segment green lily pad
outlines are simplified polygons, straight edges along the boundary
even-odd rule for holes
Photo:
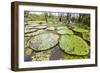
[[[28,37],[33,36],[46,32],[45,30],[37,30],[39,31],[28,33],[26,33],[25,36]]]
[[[55,30],[55,27],[48,27],[47,30]]]
[[[38,25],[40,24],[29,24],[25,26],[29,27],[40,26]]]
[[[35,27],[41,26],[38,24],[29,24],[25,26],[25,29],[33,29]]]
[[[48,27],[43,25],[41,26],[37,26],[33,28],[39,29],[43,29]]]
[[[30,33],[36,31],[38,29],[25,29],[24,33],[25,31],[25,35],[26,33]]]
[[[90,33],[89,32],[87,33],[82,33],[83,39],[87,41],[90,41]]]
[[[32,57],[32,61],[49,61],[52,50],[50,49],[48,50],[38,52],[34,51],[33,50]]]
[[[62,26],[60,27],[56,27],[57,30],[69,30],[67,26]]]
[[[72,30],[78,32],[88,32],[88,30],[78,27],[75,26]]]
[[[27,55],[27,56],[31,55],[33,50],[32,49],[27,47],[26,49],[25,47],[25,55]]]
[[[60,34],[72,34],[74,33],[70,30],[58,30],[57,33]]]
[[[89,58],[88,55],[84,56],[71,55],[65,55],[64,58],[64,60],[68,60],[77,59],[88,59]]]
[[[59,36],[53,33],[47,32],[48,33],[43,33],[38,35],[31,38],[29,42],[29,46],[33,49],[37,51],[45,50],[50,48],[54,46],[58,43]]]
[[[31,37],[25,37],[24,40],[24,45],[25,49],[27,47],[29,47],[29,42],[28,42],[30,38]]]
[[[59,44],[62,50],[63,49],[66,53],[70,54],[81,55],[87,55],[89,52],[89,46],[88,45],[84,40],[79,37],[75,35],[62,35],[60,41],[59,39]]]
[[[57,33],[60,34],[73,34],[72,30],[71,30],[65,26],[63,27],[57,27],[56,30],[57,28]]]

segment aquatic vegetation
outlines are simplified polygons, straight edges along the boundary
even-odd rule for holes
[[[46,33],[40,34],[31,38],[29,41],[29,46],[34,50],[38,51],[45,50],[51,48],[57,44],[58,42],[59,36],[53,33],[48,32]]]
[[[88,59],[89,58],[88,55],[84,56],[73,55],[69,55],[67,53],[64,57],[65,60],[69,60],[76,59]]]
[[[90,49],[89,46],[85,40],[89,41],[91,39],[89,39],[90,37],[88,32],[87,31],[87,30],[76,27],[73,29],[72,30],[66,26],[62,25],[64,26],[51,26],[50,24],[50,27],[45,25],[41,26],[32,26],[30,24],[30,28],[32,27],[32,29],[27,28],[26,26],[25,33],[25,47],[26,47],[25,51],[25,55],[29,56],[30,55],[32,59],[32,61],[37,61],[50,60],[51,55],[52,51],[49,49],[51,49],[57,45],[58,45],[60,50],[61,49],[66,53],[64,54],[68,54],[69,55],[64,55],[64,58],[62,58],[66,60],[70,59],[68,60],[73,59],[83,59],[88,58],[89,53]],[[78,32],[82,34],[82,37],[80,37],[73,33],[75,32],[72,31]],[[43,30],[44,29],[46,30]]]
[[[89,32],[87,33],[82,33],[83,39],[87,41],[90,41],[90,33]]]
[[[34,32],[27,33],[23,36],[28,37],[35,36],[42,33],[46,32],[47,31],[40,29],[42,30],[38,30]]]
[[[32,61],[44,61],[49,60],[49,58],[51,54],[51,49],[47,50],[38,52],[33,51],[32,56]]]
[[[88,32],[88,30],[81,28],[77,26],[74,26],[72,30],[76,32]]]
[[[67,13],[53,12],[55,13],[49,12],[33,12],[25,16],[24,36],[24,52],[25,60],[28,61],[41,61],[58,60],[64,60],[81,59],[86,59],[90,57],[90,50],[91,52],[90,43],[90,15],[86,14],[80,14],[76,13],[74,16],[74,13]]]
[[[27,55],[27,56],[31,55],[33,50],[31,48],[27,47],[26,49],[25,47],[25,55]]]
[[[41,27],[41,25],[35,26],[30,25],[26,26],[25,31],[25,54],[26,56],[30,56],[31,59],[32,57],[32,61],[39,61],[50,60],[50,58],[53,59],[53,57],[52,52],[55,53],[53,52],[55,49],[56,51],[55,47],[57,44],[59,49],[62,49],[63,52],[64,50],[65,55],[64,53],[63,57],[60,58],[60,54],[59,56],[59,59],[61,59],[63,58],[64,60],[79,59],[84,59],[89,58],[88,55],[89,57],[90,50],[89,46],[86,41],[90,41],[90,36],[88,31],[84,29],[77,27],[74,26],[74,27],[75,28],[71,29],[68,27],[64,25],[63,26],[59,25],[57,26],[56,24],[55,26],[51,25],[47,26],[49,25],[43,25],[43,23]],[[81,37],[74,33],[77,32],[83,35],[81,36],[83,37]],[[52,51],[51,50],[53,49],[53,51]],[[56,53],[58,51],[55,52]]]
[[[61,36],[61,39],[59,40],[59,44],[62,50],[63,49],[66,53],[70,54],[79,55],[87,55],[89,52],[89,47],[87,43],[82,39],[79,37],[75,35],[65,35]]]
[[[68,27],[67,29],[67,26],[63,27],[57,27],[57,33],[60,34],[73,34],[72,29],[71,31]]]

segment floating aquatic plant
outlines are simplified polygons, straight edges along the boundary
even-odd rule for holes
[[[59,36],[53,33],[47,32],[48,33],[43,33],[38,35],[31,38],[29,42],[29,46],[34,50],[38,51],[45,50],[51,48],[57,44],[58,42]]]
[[[66,26],[62,26],[64,27],[56,27],[58,35],[59,34],[73,34],[72,30],[71,30]]]
[[[75,26],[75,28],[74,26],[72,30],[76,32],[88,32],[88,30],[81,28],[77,26]]]
[[[68,55],[68,54],[64,56],[65,61],[66,60],[79,59],[85,59],[89,58],[88,55],[83,56],[73,55]]]
[[[88,42],[85,42],[85,40],[88,41],[90,41],[90,37],[89,32],[85,29],[78,27],[76,27],[76,26],[71,29],[66,26],[62,25],[64,26],[59,25],[61,26],[42,25],[35,25],[31,24],[33,25],[27,25],[25,29],[25,55],[30,56],[31,56],[32,60],[33,61],[37,61],[50,60],[51,52],[52,48],[56,46],[58,43],[59,49],[61,49],[67,54],[69,55],[64,55],[64,59],[66,60],[75,59],[84,59],[88,58],[89,53],[90,49],[87,43]],[[83,37],[76,36],[78,35],[74,33],[77,32],[81,34],[82,36]]]
[[[90,41],[90,36],[89,32],[85,33],[82,33],[83,39],[87,41]]]
[[[87,43],[82,39],[79,37],[75,35],[62,35],[59,41],[59,44],[62,50],[63,49],[66,53],[70,54],[81,55],[87,55],[89,52],[89,47]]]
[[[33,51],[32,56],[32,61],[44,61],[49,60],[49,58],[51,54],[51,49],[47,50],[38,52]]]

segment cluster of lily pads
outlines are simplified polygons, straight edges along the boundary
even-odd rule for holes
[[[86,43],[90,41],[90,38],[89,31],[81,28],[79,27],[73,26],[75,27],[71,26],[69,27],[65,25],[56,25],[58,24],[54,25],[40,24],[29,24],[31,25],[26,25],[25,27],[25,31],[24,35],[25,39],[25,56],[29,56],[32,60],[33,61],[39,61],[50,60],[51,52],[52,52],[52,48],[58,45],[63,52],[64,50],[64,53],[66,53],[63,58],[64,59],[73,59],[88,58],[89,56],[90,50],[89,45],[90,44]],[[79,37],[77,34],[77,33],[81,35]]]

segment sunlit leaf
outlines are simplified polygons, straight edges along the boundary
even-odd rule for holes
[[[82,33],[83,39],[87,41],[90,41],[90,33],[89,32],[87,33]]]
[[[73,34],[72,30],[71,30],[65,26],[66,27],[57,27],[56,30],[57,28],[57,33],[60,34]]]
[[[62,49],[67,53],[69,54],[82,55],[87,55],[89,52],[89,47],[85,41],[79,37],[75,35],[62,35],[60,41],[59,39],[59,44]]]
[[[76,26],[71,30],[78,32],[88,32],[88,30],[81,28],[77,26]]]
[[[68,60],[77,59],[85,59],[89,58],[88,55],[84,56],[71,55],[65,55],[64,58],[64,60]]]

